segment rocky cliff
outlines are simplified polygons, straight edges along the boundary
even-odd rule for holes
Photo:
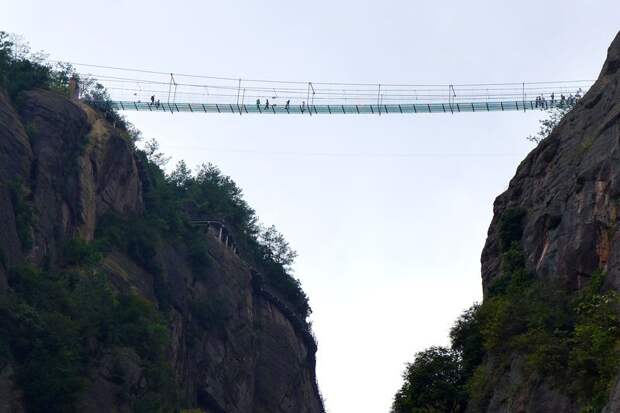
[[[166,407],[140,404],[152,387],[158,372],[153,372],[150,348],[140,348],[141,336],[130,341],[126,336],[111,338],[108,330],[128,323],[130,316],[123,313],[121,295],[138,296],[137,314],[148,314],[152,306],[165,327],[164,365],[166,374],[156,380],[172,382],[175,409],[195,409],[208,413],[321,413],[323,409],[315,378],[315,344],[303,316],[296,314],[279,295],[262,286],[245,256],[227,247],[213,231],[193,227],[185,231],[206,250],[206,256],[198,261],[185,240],[158,234],[153,250],[134,252],[141,245],[104,248],[87,272],[75,270],[85,259],[67,258],[66,245],[77,239],[82,249],[97,244],[104,220],[112,216],[127,222],[140,219],[147,208],[148,188],[151,184],[143,160],[136,152],[125,131],[114,127],[99,112],[86,105],[50,91],[31,90],[11,99],[0,91],[0,316],[0,331],[5,335],[0,341],[0,412],[44,411],[86,411],[91,412],[166,411]],[[105,278],[113,292],[111,300],[121,313],[103,327],[83,330],[74,336],[80,341],[75,397],[62,407],[53,405],[60,402],[51,398],[48,410],[30,403],[28,395],[38,392],[30,377],[30,390],[23,388],[39,348],[35,342],[19,342],[17,336],[28,319],[44,320],[40,327],[53,344],[43,350],[61,358],[65,344],[56,344],[53,326],[60,316],[48,320],[40,308],[49,308],[56,297],[31,297],[27,307],[13,296],[38,293],[27,288],[29,282],[54,283],[50,289],[72,297],[85,274]],[[93,303],[76,304],[80,294],[62,304],[58,314],[75,305],[84,309]],[[58,290],[60,275],[50,281],[45,278],[68,273],[74,277]],[[80,311],[57,325],[72,326]],[[134,258],[140,254],[149,256],[142,261]],[[146,328],[144,340],[153,332]],[[29,272],[17,269],[29,266]],[[37,317],[26,315],[38,311]]]
[[[594,273],[606,273],[605,284],[608,289],[620,292],[620,33],[609,47],[607,59],[595,84],[547,138],[542,141],[520,165],[507,190],[495,200],[493,218],[481,259],[485,300],[489,299],[494,282],[507,274],[502,262],[502,220],[511,213],[519,226],[515,238],[523,255],[526,272],[539,279],[576,293],[589,284]],[[578,412],[585,404],[554,384],[543,375],[525,380],[523,359],[516,356],[499,374],[491,395],[487,412]],[[620,411],[620,383],[612,393],[608,411]]]

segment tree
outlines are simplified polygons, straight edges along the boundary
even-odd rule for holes
[[[576,98],[564,100],[564,103],[557,106],[551,106],[545,110],[547,117],[539,121],[540,125],[539,131],[534,135],[529,135],[526,139],[537,144],[551,134],[551,133],[564,117],[567,113],[571,111],[577,102]]]
[[[200,165],[192,189],[192,196],[196,199],[200,199],[210,215],[217,219],[223,220],[227,226],[232,226],[238,231],[247,236],[254,238],[257,234],[258,230],[256,213],[247,203],[243,198],[243,192],[230,177],[223,174],[218,167],[210,163]]]
[[[416,354],[415,362],[408,364],[403,376],[404,382],[402,387],[396,394],[392,408],[392,413],[457,413],[464,412],[467,404],[467,394],[464,386],[465,382],[462,372],[462,366],[461,359],[458,353],[445,347],[432,347]]]
[[[151,139],[146,141],[144,151],[148,160],[159,167],[159,168],[163,168],[169,162],[170,158],[166,156],[161,152],[159,150],[159,143],[155,139]]]
[[[463,375],[467,380],[472,376],[475,370],[482,362],[484,355],[484,346],[483,337],[481,331],[481,323],[479,314],[480,310],[480,304],[474,303],[471,307],[464,311],[454,324],[450,331],[451,346],[452,350],[458,353],[462,360]]]
[[[190,185],[193,180],[192,172],[187,166],[186,162],[182,160],[177,163],[175,168],[169,176],[169,181],[179,188],[184,189],[189,185]]]
[[[282,234],[278,231],[274,225],[267,228],[261,228],[259,236],[259,243],[264,247],[266,256],[286,269],[290,269],[294,261],[297,256],[297,252],[292,249]]]

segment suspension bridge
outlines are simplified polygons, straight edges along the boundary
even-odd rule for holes
[[[463,84],[356,83],[316,82],[233,78],[162,72],[76,63],[71,64],[78,68],[82,97],[89,98],[89,90],[98,82],[106,88],[113,108],[123,111],[162,112],[183,112],[212,114],[317,115],[334,115],[343,114],[370,115],[478,112],[540,110],[574,104],[593,84],[593,80]]]

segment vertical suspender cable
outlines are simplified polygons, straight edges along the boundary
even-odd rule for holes
[[[173,79],[173,75],[174,74],[170,73],[170,77],[169,88],[168,92],[167,103],[170,104],[170,97],[172,85]]]
[[[176,102],[177,85],[177,84],[172,74],[171,74],[173,85],[174,83],[174,91],[173,98],[173,102]]]
[[[241,78],[238,79],[237,97],[237,106],[239,103],[240,92],[241,86]]]

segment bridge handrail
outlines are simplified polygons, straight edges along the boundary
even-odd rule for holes
[[[203,103],[183,102],[163,102],[155,105],[149,102],[121,101],[111,101],[115,109],[126,111],[183,112],[197,112],[209,114],[282,114],[314,115],[327,114],[333,115],[342,114],[370,115],[395,114],[450,113],[465,113],[482,112],[542,110],[574,104],[567,100],[541,101],[537,99],[516,99],[512,100],[485,100],[465,102],[433,102],[423,103],[419,102],[372,104],[343,104],[279,105],[273,105],[268,108],[256,105],[246,104]]]

